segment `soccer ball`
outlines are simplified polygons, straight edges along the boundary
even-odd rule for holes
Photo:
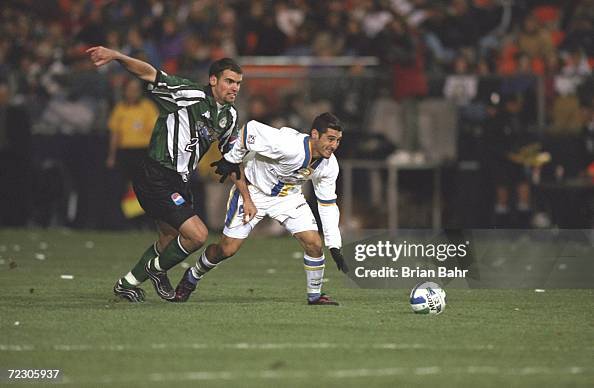
[[[421,282],[413,288],[410,294],[410,304],[414,313],[419,314],[440,314],[445,309],[446,303],[446,293],[437,283],[431,282]]]

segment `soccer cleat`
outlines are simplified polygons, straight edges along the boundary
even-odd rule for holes
[[[311,301],[313,300],[308,300],[308,305],[334,305],[338,307],[339,303],[333,300],[327,295],[323,293],[322,293],[318,299]]]
[[[159,271],[150,267],[150,260],[145,266],[145,271],[154,286],[155,290],[159,296],[163,299],[168,300],[172,300],[175,296],[175,291],[172,286],[165,271]]]
[[[194,282],[191,281],[190,277],[194,278],[190,267],[185,272],[176,288],[175,293],[175,298],[171,301],[181,303],[186,302],[189,298],[192,292],[194,292],[196,288],[196,281]]]
[[[145,298],[145,293],[141,288],[137,287],[124,287],[118,279],[113,289],[114,294],[118,297],[126,300],[130,302],[144,302]]]

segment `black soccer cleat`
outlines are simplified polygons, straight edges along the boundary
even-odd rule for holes
[[[150,267],[150,260],[145,266],[145,271],[152,283],[158,295],[163,299],[168,300],[172,300],[175,296],[175,291],[172,287],[166,272],[164,271],[159,271]]]
[[[197,284],[191,281],[190,277],[194,278],[190,267],[185,272],[176,288],[175,292],[175,296],[172,302],[176,302],[181,303],[185,302],[190,298],[191,293],[195,291]]]
[[[312,301],[308,299],[308,305],[332,305],[337,306],[340,304],[339,303],[333,300],[327,295],[323,293],[322,293],[318,299]]]
[[[145,296],[144,290],[138,287],[127,287],[123,286],[119,280],[118,280],[114,286],[113,291],[116,296],[122,299],[126,300],[130,302],[144,302]]]

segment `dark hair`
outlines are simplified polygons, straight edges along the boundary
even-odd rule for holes
[[[326,133],[328,128],[333,129],[338,131],[342,131],[342,125],[337,117],[331,113],[326,112],[317,116],[313,121],[311,128],[316,130],[321,133]]]
[[[230,58],[223,58],[212,63],[209,69],[209,77],[215,75],[218,79],[222,73],[226,70],[230,70],[238,74],[242,74],[242,70],[239,64]]]

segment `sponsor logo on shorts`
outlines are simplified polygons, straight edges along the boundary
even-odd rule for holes
[[[171,195],[171,197],[172,201],[178,206],[180,206],[185,203],[185,199],[178,193],[176,192]]]
[[[295,209],[298,209],[302,207],[307,205],[307,203],[302,203],[298,205]]]

